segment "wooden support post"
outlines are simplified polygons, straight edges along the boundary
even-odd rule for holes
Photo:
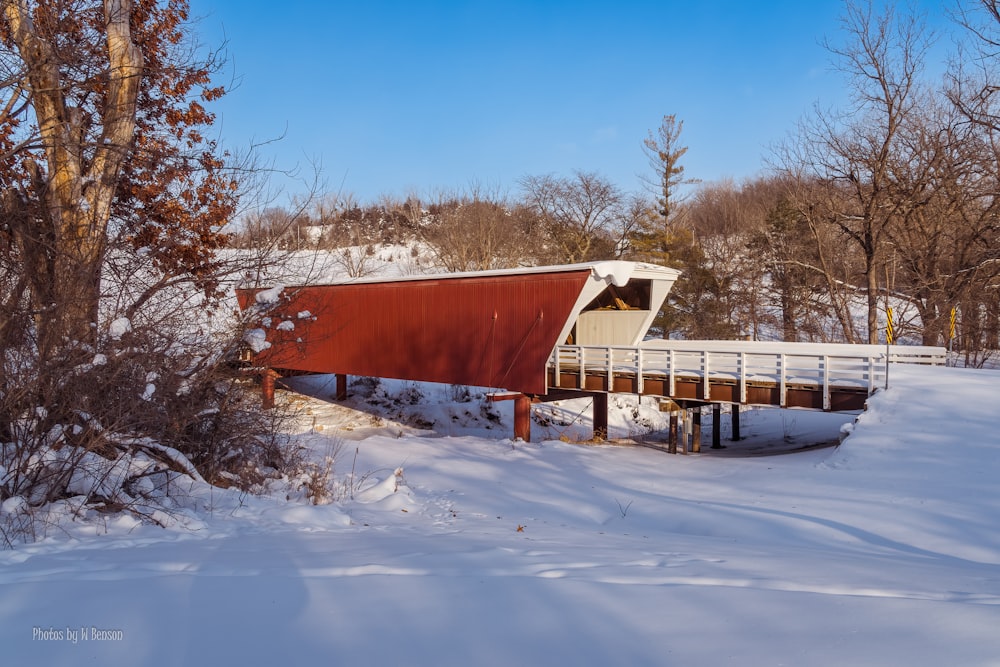
[[[593,411],[593,436],[594,440],[606,440],[608,435],[608,394],[604,393],[594,394]]]
[[[677,454],[678,429],[678,413],[676,409],[672,409],[670,413],[669,424],[668,452],[672,454]]]
[[[531,405],[533,397],[515,392],[500,392],[496,393],[487,394],[487,400],[491,402],[507,401],[510,400],[514,402],[514,435],[515,439],[519,438],[526,442],[530,442],[531,432]]]
[[[280,377],[278,373],[272,369],[269,368],[264,370],[261,380],[262,409],[266,410],[273,409],[275,402],[275,388],[277,379]]]
[[[701,434],[701,422],[702,410],[700,406],[692,409],[692,440],[691,451],[694,453],[699,453],[701,448],[700,446]]]
[[[691,449],[692,413],[691,408],[685,408],[681,414],[682,417],[681,422],[682,434],[681,443],[684,455],[690,453]]]
[[[336,374],[336,387],[335,400],[341,401],[347,399],[347,389],[348,383],[346,374]]]
[[[713,420],[712,449],[722,449],[720,434],[721,426],[721,404],[716,403],[712,405],[713,411]]]
[[[521,395],[514,399],[514,436],[526,442],[530,441],[531,422],[530,418],[531,406],[531,398],[528,396]]]
[[[731,441],[738,441],[741,439],[740,430],[740,406],[734,403],[731,407],[731,425],[732,429],[731,437]]]

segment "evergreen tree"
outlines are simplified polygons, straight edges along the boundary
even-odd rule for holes
[[[661,329],[663,337],[711,338],[733,338],[737,333],[726,318],[722,300],[724,288],[716,278],[694,234],[684,223],[684,208],[679,188],[696,183],[694,179],[685,178],[681,160],[688,148],[680,144],[680,135],[684,124],[673,115],[665,115],[656,133],[650,132],[643,145],[656,178],[649,183],[656,190],[656,208],[641,219],[629,241],[635,259],[678,269],[682,272],[653,327]]]

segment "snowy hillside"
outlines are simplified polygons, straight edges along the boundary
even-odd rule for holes
[[[511,442],[509,414],[489,415],[478,401],[425,385],[374,387],[365,401],[367,413],[305,397],[299,438],[319,459],[335,453],[338,500],[323,506],[250,497],[193,484],[179,521],[166,531],[119,517],[82,523],[64,520],[38,543],[0,552],[0,658],[4,664],[79,665],[305,664],[510,665],[995,665],[1000,664],[1000,415],[1000,372],[894,366],[892,389],[875,396],[843,445],[776,456],[672,456],[645,447],[579,444],[553,439],[530,444]],[[840,425],[828,415],[794,410],[779,418],[751,412],[744,426],[755,437],[781,440],[816,428],[835,438]],[[626,406],[617,417],[622,436],[629,429],[633,411]]]

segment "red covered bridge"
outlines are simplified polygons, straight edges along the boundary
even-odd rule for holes
[[[258,363],[277,370],[345,374],[501,388],[538,396],[547,393],[546,363],[557,343],[636,345],[642,340],[679,273],[669,268],[628,262],[602,262],[585,264],[373,280],[365,279],[335,284],[280,287],[267,290],[236,290],[242,308],[259,307],[265,317],[267,347],[259,350]]]
[[[885,349],[871,346],[839,346],[850,350],[808,350],[793,342],[778,350],[722,349],[731,343],[706,344],[702,352],[666,349],[675,341],[659,341],[654,349],[641,344],[679,273],[671,268],[632,262],[612,261],[509,270],[379,279],[363,279],[340,283],[236,290],[242,309],[257,309],[261,327],[247,333],[258,366],[273,370],[267,377],[289,373],[325,373],[338,375],[338,396],[345,397],[347,374],[506,389],[494,399],[515,399],[515,435],[530,438],[530,402],[586,395],[594,397],[595,433],[607,433],[607,392],[621,391],[675,398],[685,408],[717,403],[764,404],[831,410],[858,410],[885,372]],[[941,348],[894,348],[922,354],[943,355]]]
[[[242,309],[259,308],[263,317],[262,329],[250,333],[257,364],[279,372],[305,372],[368,376],[500,388],[525,396],[543,396],[549,393],[546,367],[550,356],[558,343],[637,345],[644,337],[679,273],[674,269],[639,263],[613,261],[571,265],[384,279],[363,279],[335,284],[277,287],[266,290],[236,290]]]

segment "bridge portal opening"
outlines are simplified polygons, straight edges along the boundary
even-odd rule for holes
[[[591,345],[630,345],[638,338],[644,337],[653,318],[657,314],[653,311],[651,279],[633,279],[621,286],[610,284],[582,309],[568,339],[566,344]],[[654,307],[658,310],[661,304],[657,303]]]

